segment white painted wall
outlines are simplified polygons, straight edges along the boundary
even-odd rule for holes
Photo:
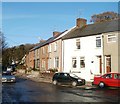
[[[90,70],[91,70],[93,74],[99,74],[99,63],[98,58],[97,56],[101,55],[102,57],[102,48],[103,47],[99,48],[96,48],[96,36],[100,36],[102,35],[98,35],[94,36],[82,37],[80,39],[81,49],[76,49],[76,39],[79,39],[77,38],[70,39],[64,40],[63,41],[63,68],[64,72],[70,72],[71,69],[71,71],[75,71],[78,73],[75,74],[77,74],[81,77],[87,79],[85,80],[90,81],[92,75],[90,74]],[[84,69],[80,68],[80,57],[85,57],[85,67]],[[76,57],[77,59],[77,68],[75,69],[72,68],[72,57]],[[81,72],[82,73],[79,73],[77,72]],[[94,61],[93,62],[93,63],[90,62]],[[101,39],[101,41],[102,44],[102,41]],[[100,45],[103,46],[101,45],[103,44]]]

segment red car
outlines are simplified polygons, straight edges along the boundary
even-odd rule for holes
[[[97,85],[101,88],[106,87],[104,86],[116,87],[120,87],[120,73],[108,73],[106,74],[105,74],[101,76],[95,76],[94,78],[93,85]]]

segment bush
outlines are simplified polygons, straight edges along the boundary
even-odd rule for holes
[[[58,72],[58,69],[54,68],[53,69],[51,68],[49,69],[48,70],[48,71],[53,72]]]
[[[18,69],[26,69],[26,67],[22,65],[19,65],[15,68]]]
[[[38,69],[34,68],[31,69],[34,71],[38,71]]]

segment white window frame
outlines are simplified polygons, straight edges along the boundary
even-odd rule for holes
[[[57,51],[57,42],[55,42],[54,45],[54,51]]]
[[[76,39],[76,49],[80,49],[81,47],[80,43],[80,39]],[[79,43],[79,48],[78,46]]]
[[[59,57],[55,57],[54,60],[54,66],[55,68],[59,68]]]
[[[46,64],[44,59],[43,61],[42,59],[42,68],[45,69],[45,64]]]
[[[49,58],[48,64],[48,68],[51,68],[51,58]]]
[[[80,68],[83,69],[85,68],[85,61],[85,57],[80,57]],[[82,64],[81,66],[81,61],[83,61],[84,63],[84,67]]]
[[[42,47],[42,53],[45,54],[45,47]]]
[[[37,59],[37,68],[41,67],[40,66],[40,61],[41,60]]]
[[[49,51],[47,52],[51,52],[51,44],[49,44],[49,50],[48,48]]]
[[[108,34],[107,37],[107,43],[110,43],[118,41],[117,40],[117,36],[114,34]],[[111,39],[111,40],[110,41],[110,39]],[[113,39],[113,40],[112,41],[112,39]]]
[[[76,57],[72,57],[72,68],[75,68],[73,69],[77,68],[77,58]],[[76,61],[76,63],[73,62]],[[75,65],[74,66],[74,64],[75,64]]]
[[[96,39],[96,46],[97,48],[101,47],[101,42],[102,44],[101,40],[101,36],[97,36]],[[100,42],[99,44],[97,43]]]

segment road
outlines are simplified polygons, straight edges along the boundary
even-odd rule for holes
[[[61,86],[55,86],[49,83],[40,83],[29,80],[28,79],[20,78],[17,77],[17,82],[15,83],[3,83],[2,88],[2,101],[3,103],[7,102],[11,103],[12,102],[16,103],[16,104],[20,102],[24,103],[25,102],[29,103],[34,102],[91,102],[91,103],[92,104],[92,102],[114,102],[118,102],[120,98],[120,90],[115,88],[105,88],[107,89],[91,88],[86,87],[84,88],[79,87]]]

